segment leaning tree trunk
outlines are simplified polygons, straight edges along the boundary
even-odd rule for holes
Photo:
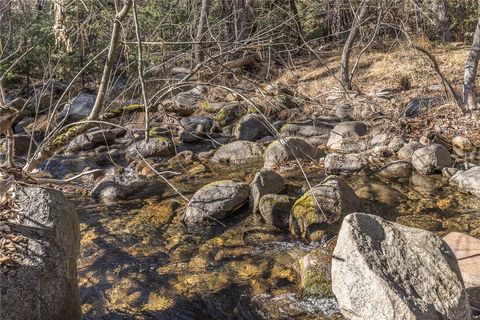
[[[207,26],[209,11],[210,0],[202,0],[201,9],[197,32],[195,48],[195,62],[198,64],[202,63],[204,60],[203,44],[205,36],[205,30]]]
[[[367,12],[368,6],[368,0],[362,6],[358,15],[354,21],[348,37],[344,45],[342,53],[341,62],[341,79],[343,87],[348,90],[352,90],[351,78],[349,65],[350,55],[353,46],[356,39],[359,34],[360,29],[360,25],[365,17]]]
[[[106,94],[110,79],[115,59],[115,53],[116,53],[120,36],[121,24],[128,14],[132,6],[132,0],[125,0],[124,5],[121,11],[117,13],[114,20],[112,32],[109,49],[102,76],[96,100],[93,108],[87,120],[94,120],[98,119],[101,112],[103,108],[105,101]]]
[[[448,42],[452,41],[452,37],[451,32],[449,25],[449,21],[447,16],[446,5],[446,0],[436,0],[434,4],[434,9],[437,14],[437,22],[439,26],[441,38],[443,42]]]
[[[473,42],[467,61],[465,68],[464,74],[463,93],[463,102],[464,108],[468,110],[472,110],[477,109],[476,95],[475,90],[475,80],[477,72],[477,69],[480,58],[480,16],[479,18],[474,35]]]

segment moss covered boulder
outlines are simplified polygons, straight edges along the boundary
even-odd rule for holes
[[[309,296],[315,296],[323,298],[330,298],[334,297],[332,289],[331,273],[332,255],[320,249],[315,249],[300,259],[298,263],[301,282],[302,294]]]
[[[306,240],[319,241],[326,233],[327,229],[338,221],[345,215],[359,210],[361,205],[360,201],[348,184],[338,177],[331,177],[322,183],[313,187],[310,191],[306,192],[301,198],[296,201],[291,211],[290,224],[290,232],[295,236]]]
[[[288,230],[290,213],[292,207],[296,199],[285,195],[267,194],[260,199],[259,206],[260,215],[261,215],[266,224],[274,226],[279,228],[283,230]]]

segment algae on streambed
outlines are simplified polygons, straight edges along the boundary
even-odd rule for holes
[[[261,224],[257,216],[250,215],[247,205],[226,222],[227,227],[217,226],[204,235],[189,233],[180,222],[186,202],[170,189],[166,189],[162,195],[146,199],[135,199],[119,203],[112,207],[102,207],[95,203],[82,199],[78,204],[82,236],[79,273],[83,311],[87,319],[316,319],[343,319],[333,298],[303,295],[299,288],[300,278],[294,268],[300,258],[321,244],[306,244],[292,238],[283,231]],[[363,210],[411,226],[424,228],[442,235],[448,231],[461,231],[476,236],[480,236],[479,201],[470,196],[457,193],[438,177],[417,178],[410,181],[394,182],[372,176],[344,177],[362,199]],[[190,197],[204,185],[215,181],[228,179],[250,182],[260,166],[243,168],[237,167],[216,166],[200,172],[187,173],[170,180],[185,196]],[[287,182],[286,193],[299,198],[305,188],[304,177],[296,170],[282,174]],[[310,167],[305,171],[313,186],[325,178],[319,167]]]

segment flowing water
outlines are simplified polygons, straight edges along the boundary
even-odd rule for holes
[[[122,202],[110,207],[83,200],[78,202],[82,236],[79,272],[83,310],[86,319],[296,319],[342,319],[334,299],[304,295],[299,288],[299,277],[295,269],[298,259],[322,244],[306,244],[275,228],[263,225],[256,216],[250,214],[247,207],[243,208],[222,226],[218,225],[203,234],[190,234],[180,222],[186,203],[170,188],[165,187],[156,191],[153,197]],[[372,176],[355,176],[345,178],[364,200],[363,211],[379,215],[390,220],[432,231],[442,235],[450,231],[459,231],[480,237],[480,201],[473,197],[458,193],[439,176],[414,176],[408,181],[393,182]],[[250,182],[260,166],[253,166],[244,168],[219,166],[207,168],[201,166],[185,169],[182,175],[170,180],[187,198],[202,186],[213,181],[229,179]],[[288,194],[300,196],[306,188],[304,176],[297,169],[285,173]],[[310,167],[305,173],[313,186],[325,177],[320,167]]]

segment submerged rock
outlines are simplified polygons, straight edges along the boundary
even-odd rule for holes
[[[366,124],[362,122],[358,121],[350,121],[348,122],[342,122],[336,125],[332,131],[329,138],[327,143],[327,147],[334,152],[341,153],[357,153],[368,150],[368,142],[366,136],[368,132],[368,128]]]
[[[354,213],[344,219],[334,252],[332,267],[332,287],[343,315],[348,319],[363,320],[398,320],[434,319],[471,320],[471,313],[459,268],[453,252],[442,239],[429,232],[385,221],[379,217],[361,213]]]
[[[342,216],[356,211],[360,209],[360,201],[348,184],[341,179],[336,177],[331,177],[321,184],[315,186],[296,201],[292,209],[290,224],[290,232],[297,237],[312,241],[320,240],[325,234],[325,230],[328,226],[337,222]]]
[[[229,164],[231,165],[248,164],[252,164],[262,162],[263,160],[264,147],[261,145],[254,142],[246,141],[236,141],[231,143],[221,146],[215,153],[211,159],[212,162]]]
[[[450,166],[452,163],[452,159],[450,154],[448,150],[442,145],[436,144],[432,145],[418,149],[413,153],[412,158],[412,163],[414,167],[419,173],[424,174],[432,174],[440,171],[444,168]]]
[[[61,320],[68,319],[81,320],[80,300],[77,275],[77,257],[80,245],[80,234],[78,218],[74,206],[60,192],[36,187],[26,187],[18,191],[16,202],[25,218],[16,229],[22,240],[15,245],[13,264],[14,268],[9,272],[4,272],[5,262],[5,257],[1,257],[0,270],[0,318],[7,320]]]
[[[474,167],[470,169],[465,171],[460,171],[456,174],[451,177],[450,182],[458,187],[460,191],[472,194],[480,198],[480,167]]]
[[[284,190],[285,186],[284,180],[282,176],[275,172],[275,171],[264,168],[257,172],[250,186],[251,187],[250,200],[250,206],[253,210],[253,214],[257,212],[260,199],[265,195],[278,193]]]
[[[184,221],[189,227],[195,227],[205,222],[214,223],[228,217],[247,201],[251,190],[247,184],[235,182],[228,180],[219,181],[206,185],[196,192],[192,198],[186,210]]]
[[[264,167],[269,168],[273,168],[294,160],[297,158],[301,160],[313,161],[318,159],[321,154],[319,150],[304,140],[299,138],[291,137],[281,141],[276,141],[270,144],[267,148],[265,152],[265,160]]]
[[[303,293],[309,296],[316,296],[326,298],[333,297],[331,275],[332,255],[317,249],[301,258],[299,261],[299,271],[301,278],[301,286]]]
[[[266,224],[274,226],[279,228],[283,230],[288,230],[290,213],[292,207],[295,201],[295,198],[284,195],[268,194],[261,197],[258,207],[261,215]]]

